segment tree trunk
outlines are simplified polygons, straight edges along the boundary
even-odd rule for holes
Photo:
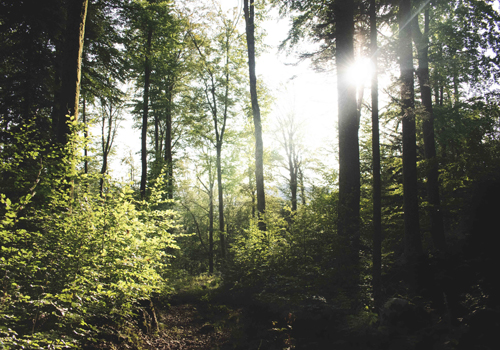
[[[149,100],[150,77],[151,71],[150,54],[151,48],[152,34],[152,30],[150,27],[148,31],[146,47],[145,64],[145,77],[144,81],[143,104],[142,132],[141,139],[141,162],[142,168],[140,190],[141,198],[145,200],[146,194],[147,168],[147,132],[148,122]]]
[[[209,177],[210,182],[209,187],[210,185],[209,192],[209,202],[210,200],[209,207],[209,274],[213,274],[214,270],[214,257],[213,242],[214,220],[214,216],[213,193],[213,184],[211,172],[211,168],[210,170]]]
[[[290,172],[290,180],[291,200],[291,211],[294,212],[297,210],[297,176],[296,169],[293,165],[291,161],[290,167],[291,165]]]
[[[84,173],[88,175],[88,127],[86,117],[86,100],[84,96],[83,100],[82,113],[84,128],[84,143],[85,141],[84,148]]]
[[[73,0],[67,2],[67,13],[66,32],[63,50],[61,77],[61,87],[58,101],[55,107],[55,132],[57,141],[61,144],[67,143],[70,130],[67,121],[69,120],[67,116],[71,116],[78,117],[79,94],[80,90],[82,53],[83,49],[85,28],[88,4],[88,0]]]
[[[341,0],[335,6],[337,22],[337,44],[336,51],[337,73],[338,107],[339,133],[339,210],[338,231],[340,235],[354,238],[358,237],[359,224],[360,172],[359,157],[358,130],[359,126],[357,114],[356,88],[350,81],[349,69],[354,59],[353,36],[354,32],[353,9],[353,2],[349,0]]]
[[[254,26],[254,0],[250,0],[250,6],[249,4],[249,0],[244,0],[244,8],[246,27],[246,36],[248,51],[248,57],[250,84],[250,90],[256,142],[255,158],[256,170],[255,168],[257,195],[257,209],[259,217],[259,229],[262,231],[266,231],[266,225],[264,221],[265,205],[264,175],[263,168],[263,151],[262,128],[260,110],[258,102],[256,84],[255,61],[255,49]]]
[[[371,89],[372,113],[372,147],[373,169],[373,263],[373,293],[376,307],[378,311],[382,305],[381,294],[381,253],[382,235],[381,192],[381,173],[379,123],[378,88],[377,54],[378,50],[377,35],[376,4],[376,0],[370,0],[370,44],[373,67]]]
[[[420,234],[418,204],[416,154],[416,133],[414,107],[414,84],[413,67],[411,19],[411,0],[400,0],[399,17],[399,31],[401,86],[401,93],[403,137],[403,180],[404,202],[404,248],[405,260],[410,269],[410,273],[409,277],[410,281],[414,280],[412,273],[420,256],[423,252]]]
[[[298,172],[298,177],[300,185],[300,189],[301,199],[302,205],[306,206],[306,196],[305,191],[304,178],[303,174],[302,167],[299,167]]]
[[[354,2],[350,0],[336,1],[334,7],[336,21],[336,55],[337,77],[339,137],[339,194],[338,217],[338,233],[346,247],[343,256],[339,259],[340,267],[344,271],[346,292],[352,295],[356,293],[358,284],[359,245],[360,197],[360,172],[358,135],[359,123],[357,111],[356,88],[351,82],[349,71],[350,66],[354,60]]]
[[[167,199],[173,199],[173,168],[172,145],[172,93],[173,87],[169,85],[168,90],[168,105],[166,115],[166,124],[165,147],[165,162],[167,165]]]
[[[222,179],[221,158],[222,144],[222,140],[217,143],[216,152],[217,150],[217,157],[216,161],[217,171],[218,196],[219,210],[219,223],[220,239],[221,259],[225,261],[225,237],[224,230],[225,232],[224,213],[224,205],[223,194]]]
[[[422,103],[425,109],[426,114],[423,119],[423,129],[425,157],[428,163],[427,168],[427,194],[430,207],[431,231],[431,235],[435,249],[439,251],[443,251],[446,245],[445,241],[443,217],[440,208],[440,203],[438,173],[439,173],[436,155],[434,128],[434,118],[429,73],[428,44],[429,22],[429,10],[426,9],[424,15],[425,26],[424,33],[421,33],[418,22],[418,16],[413,19],[413,37],[417,48],[418,56],[418,68],[417,75],[419,82]]]

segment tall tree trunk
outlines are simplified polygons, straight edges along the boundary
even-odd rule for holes
[[[373,292],[375,304],[378,311],[382,305],[381,294],[381,247],[382,243],[381,184],[380,138],[379,127],[378,83],[378,69],[377,60],[378,56],[377,29],[377,21],[376,17],[377,9],[375,0],[370,0],[370,44],[373,70],[372,75],[371,90],[372,112],[372,147],[373,169],[373,263]]]
[[[291,200],[291,211],[294,212],[297,210],[297,182],[298,184],[297,177],[297,170],[296,166],[293,161],[291,157],[289,160],[290,174],[290,180]]]
[[[221,259],[225,261],[225,235],[224,230],[225,232],[224,213],[224,203],[223,194],[222,179],[221,158],[222,144],[222,140],[217,143],[216,151],[217,153],[217,157],[216,161],[217,171],[218,196],[219,210],[219,223],[220,239]]]
[[[300,185],[300,189],[301,199],[302,205],[306,205],[306,198],[304,181],[304,177],[302,169],[302,167],[299,167],[298,172],[298,178]]]
[[[88,128],[86,116],[86,100],[84,96],[83,100],[82,113],[84,128],[84,143],[85,141],[84,148],[84,173],[88,175]]]
[[[150,53],[151,49],[152,33],[152,28],[148,29],[146,48],[145,63],[144,93],[143,91],[143,113],[142,124],[141,147],[141,162],[142,168],[140,190],[141,198],[145,200],[146,194],[147,168],[147,130],[148,122],[149,100],[150,76],[151,72]]]
[[[168,105],[166,115],[166,124],[165,147],[165,157],[164,159],[167,166],[167,199],[173,199],[173,168],[172,145],[172,105],[173,101],[172,94],[173,86],[171,85],[167,87],[168,95]]]
[[[359,123],[357,111],[356,88],[351,82],[349,69],[354,59],[354,0],[341,0],[335,2],[334,8],[336,21],[336,55],[337,77],[339,137],[339,195],[338,218],[338,234],[345,241],[346,251],[340,260],[341,268],[345,270],[346,279],[345,284],[347,293],[355,293],[358,285],[359,242],[360,200],[360,173],[358,133]]]
[[[416,163],[417,159],[416,142],[416,133],[414,107],[414,84],[413,67],[412,44],[411,15],[411,0],[400,0],[399,13],[399,32],[401,88],[401,92],[403,139],[403,180],[404,202],[404,248],[405,260],[410,270],[409,278],[411,284],[415,282],[414,270],[416,266],[418,259],[423,253],[420,231],[418,205],[417,178],[417,170]]]
[[[69,129],[67,115],[78,117],[79,94],[80,90],[82,54],[83,49],[85,28],[88,4],[88,0],[73,0],[67,2],[67,16],[65,40],[64,42],[61,72],[61,87],[58,100],[55,107],[55,127],[56,139],[60,144],[64,144],[68,141]]]
[[[211,167],[209,170],[209,182],[210,180],[209,189],[209,202],[210,200],[209,207],[209,274],[212,274],[214,271],[214,252],[213,247],[214,243],[213,241],[214,221],[214,216],[213,193],[213,184],[211,172]]]
[[[435,249],[439,251],[443,251],[446,245],[445,241],[443,217],[440,209],[441,205],[440,203],[438,173],[439,173],[436,155],[434,128],[434,117],[432,101],[432,93],[430,85],[429,70],[428,47],[429,19],[429,9],[427,8],[424,13],[424,32],[422,35],[418,22],[418,16],[413,19],[413,37],[417,48],[418,56],[418,68],[417,75],[419,82],[422,103],[425,109],[426,114],[423,119],[423,129],[425,157],[428,163],[427,170],[427,194],[430,207],[431,231],[431,235]]]
[[[258,102],[256,82],[257,82],[255,70],[255,48],[254,25],[254,0],[248,0],[244,0],[244,10],[246,26],[246,36],[248,51],[248,57],[250,84],[250,90],[253,116],[255,133],[256,150],[255,151],[255,161],[256,167],[255,171],[256,177],[257,199],[257,209],[259,216],[259,229],[262,231],[266,231],[266,225],[264,221],[265,205],[264,175],[263,166],[263,151],[262,128],[260,110]]]

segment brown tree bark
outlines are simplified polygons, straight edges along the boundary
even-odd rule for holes
[[[255,70],[255,57],[254,16],[254,0],[244,0],[244,10],[246,26],[246,36],[248,51],[248,59],[250,83],[250,90],[255,133],[256,150],[255,151],[255,161],[256,167],[255,171],[256,177],[257,199],[257,209],[259,217],[259,229],[262,231],[266,231],[266,225],[263,219],[266,207],[265,200],[264,178],[263,163],[263,151],[262,128],[260,110],[258,102],[256,84],[257,82]]]
[[[370,7],[369,11],[370,21],[370,49],[371,53],[373,70],[372,75],[371,90],[372,112],[372,150],[373,172],[373,294],[377,311],[382,306],[381,293],[381,262],[382,258],[381,251],[382,240],[381,187],[381,172],[380,149],[379,116],[378,91],[378,71],[377,67],[378,49],[377,20],[376,15],[377,13],[376,0],[370,0]]]
[[[404,250],[405,260],[410,269],[410,274],[419,259],[423,253],[420,231],[417,185],[417,169],[416,164],[417,158],[415,116],[414,109],[414,86],[412,44],[411,15],[411,0],[400,0],[399,7],[399,36],[400,58],[402,123],[403,131],[403,180],[404,202]],[[410,280],[414,280],[413,276],[409,276]]]
[[[413,22],[413,31],[412,35],[418,52],[418,66],[417,75],[419,82],[422,103],[425,109],[425,114],[423,118],[424,154],[428,163],[426,171],[427,179],[427,195],[430,207],[431,231],[431,235],[435,249],[439,251],[444,251],[446,244],[444,230],[443,216],[441,210],[438,175],[439,171],[436,156],[434,125],[434,117],[432,99],[432,93],[430,85],[428,48],[429,42],[428,38],[429,28],[429,11],[427,7],[424,13],[424,33],[421,32],[418,22],[418,16],[414,17]]]
[[[79,96],[81,77],[81,67],[85,28],[88,4],[88,0],[73,0],[67,2],[67,12],[66,33],[63,47],[60,79],[61,83],[61,88],[58,95],[59,97],[54,107],[55,111],[54,115],[56,120],[54,122],[56,139],[58,143],[63,144],[67,143],[70,130],[68,124],[68,116],[78,117]]]

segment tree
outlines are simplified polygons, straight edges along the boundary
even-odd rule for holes
[[[127,7],[124,15],[129,21],[129,28],[126,35],[126,44],[128,59],[132,71],[130,76],[136,79],[136,84],[141,86],[142,94],[142,103],[138,102],[136,105],[135,113],[141,116],[141,178],[140,191],[142,199],[146,197],[146,191],[148,176],[148,133],[151,105],[150,91],[152,90],[151,85],[160,82],[152,80],[152,73],[158,68],[161,63],[156,60],[165,42],[165,38],[169,38],[175,32],[176,28],[175,22],[173,18],[171,4],[165,1],[149,0],[146,2],[137,0],[132,2],[129,7]]]
[[[379,122],[378,85],[378,74],[377,63],[378,59],[377,26],[377,8],[375,0],[370,0],[369,16],[370,26],[370,51],[372,62],[371,99],[372,127],[372,150],[373,172],[373,292],[375,303],[377,309],[381,307],[381,275],[382,255],[381,251],[382,241],[382,223],[381,182],[380,140]]]
[[[424,143],[425,157],[428,163],[426,172],[427,182],[427,193],[431,222],[431,234],[435,250],[442,251],[445,249],[445,243],[444,226],[440,200],[438,174],[439,176],[438,162],[436,158],[436,153],[434,131],[434,115],[432,101],[431,85],[429,75],[429,59],[428,55],[429,45],[429,9],[427,6],[424,11],[424,31],[422,34],[418,21],[418,16],[415,16],[412,21],[412,30],[413,40],[416,46],[418,55],[418,66],[417,73],[420,89],[421,100],[425,110],[422,123]]]
[[[303,190],[302,158],[302,149],[300,141],[300,130],[302,126],[298,121],[294,113],[290,112],[285,115],[285,116],[277,118],[278,124],[278,129],[276,132],[277,140],[285,152],[286,158],[284,167],[288,170],[289,176],[288,180],[291,197],[291,211],[296,213],[297,207],[297,193],[299,186],[299,180],[301,183],[301,190]],[[304,202],[305,198],[304,194],[302,194],[302,201]]]
[[[74,116],[77,120],[78,112],[80,87],[82,55],[86,20],[88,4],[88,0],[67,1],[66,16],[67,14],[66,31],[62,56],[61,69],[61,86],[57,103],[55,109],[55,128],[57,141],[62,144],[66,144],[69,131],[67,115]]]
[[[109,97],[106,99],[102,98],[100,101],[100,115],[99,122],[101,129],[101,146],[102,158],[101,175],[99,187],[99,191],[102,197],[104,194],[104,187],[105,177],[108,171],[108,158],[112,151],[113,145],[119,125],[119,121],[122,120],[121,114],[123,102],[118,98]]]
[[[415,115],[414,106],[414,89],[413,66],[411,19],[411,0],[400,0],[399,5],[399,42],[401,85],[401,112],[403,132],[403,181],[404,203],[404,252],[407,265],[411,271],[410,275],[410,279],[414,279],[414,268],[423,251],[420,233],[417,177],[417,170],[416,163],[417,159]]]
[[[200,93],[203,97],[203,110],[212,118],[213,131],[201,136],[211,140],[216,150],[217,187],[218,192],[219,228],[221,243],[221,257],[225,260],[225,226],[224,203],[224,187],[222,179],[222,154],[229,118],[235,115],[234,108],[242,94],[241,84],[242,76],[243,51],[240,44],[236,24],[225,16],[219,10],[216,16],[220,18],[220,26],[216,28],[216,32],[210,44],[206,41],[201,42],[192,34],[193,42],[201,58],[200,77],[202,88]]]
[[[246,28],[246,36],[248,51],[248,60],[250,83],[250,89],[252,108],[252,112],[254,121],[255,139],[255,169],[256,177],[257,199],[257,210],[259,214],[259,227],[261,231],[266,231],[266,227],[263,216],[266,208],[265,199],[263,156],[262,125],[257,93],[257,80],[255,70],[255,9],[254,0],[244,0],[244,9]]]

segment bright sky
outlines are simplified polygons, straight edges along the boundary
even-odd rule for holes
[[[309,62],[302,62],[295,65],[297,59],[292,56],[287,57],[284,53],[279,54],[277,47],[286,36],[289,28],[289,23],[287,19],[279,19],[275,9],[270,15],[266,22],[257,24],[266,30],[265,44],[269,46],[269,51],[257,58],[256,67],[258,78],[268,86],[276,99],[276,105],[267,121],[268,132],[273,128],[274,121],[279,114],[294,112],[298,120],[305,120],[305,143],[312,149],[336,143],[337,108],[335,78],[333,73],[318,74],[312,70]],[[122,123],[123,128],[119,130],[116,145],[118,154],[115,158],[111,169],[117,169],[121,166],[119,159],[132,150],[137,167],[140,163],[140,131],[136,129],[131,129],[131,121]],[[243,0],[220,0],[223,10],[229,10],[233,7],[242,6]],[[276,147],[272,141],[272,136],[268,133],[264,138],[264,146],[268,148]],[[116,171],[112,174],[119,179],[126,176],[124,171]]]

